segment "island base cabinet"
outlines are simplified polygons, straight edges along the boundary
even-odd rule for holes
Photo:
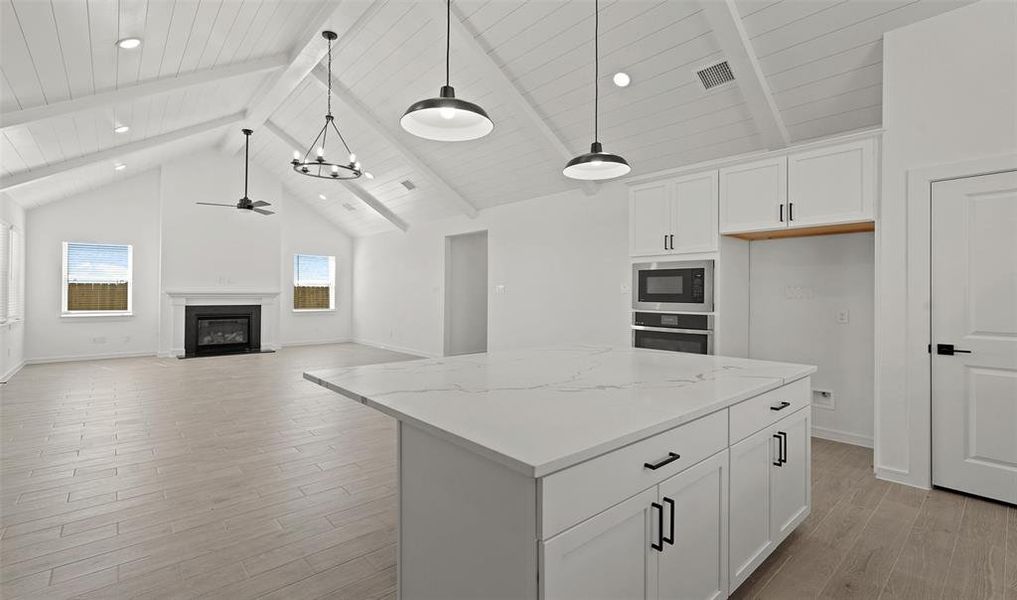
[[[805,407],[731,446],[730,452],[730,545],[729,549],[730,587],[732,593],[756,569],[783,539],[807,517],[811,506],[810,477],[810,442],[811,408]]]
[[[714,600],[728,596],[727,544],[728,540],[728,454],[725,450],[577,525],[542,544],[543,600]]]

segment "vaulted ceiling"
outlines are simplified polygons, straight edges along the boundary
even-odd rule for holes
[[[252,158],[279,176],[288,190],[345,230],[359,236],[571,189],[596,189],[562,177],[561,168],[569,156],[585,151],[592,140],[592,1],[461,0],[453,3],[452,82],[458,96],[483,105],[495,123],[494,133],[480,140],[452,144],[421,140],[402,131],[397,122],[409,103],[436,95],[444,77],[444,3],[433,0],[0,0],[0,189],[26,207],[65,198],[209,145],[231,153],[242,148],[241,126],[253,127]],[[607,150],[626,156],[636,175],[881,124],[882,33],[968,3],[961,0],[601,0],[600,137]],[[322,122],[325,106],[324,44],[319,31],[328,28],[341,34],[334,50],[334,111],[345,138],[374,177],[347,184],[298,176],[287,164],[293,150],[310,143]],[[722,60],[730,61],[736,83],[706,91],[694,72]],[[113,42],[129,35],[144,39],[138,50],[119,49]],[[628,72],[633,84],[620,89],[610,82],[616,71]],[[130,125],[127,133],[112,132],[120,124]]]

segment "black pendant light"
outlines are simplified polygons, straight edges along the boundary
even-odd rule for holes
[[[361,165],[356,159],[356,155],[352,152],[335,123],[331,110],[332,82],[332,42],[338,38],[336,33],[327,30],[322,32],[322,36],[328,41],[328,53],[327,112],[325,116],[325,123],[312,143],[301,157],[299,150],[295,150],[291,164],[295,172],[312,177],[330,179],[355,179],[360,177],[363,173]],[[331,129],[345,150],[349,162],[332,162],[326,158],[326,147],[328,132]]]
[[[626,160],[621,156],[604,152],[601,144],[598,139],[599,79],[599,1],[595,0],[595,35],[594,39],[595,55],[595,76],[594,80],[595,90],[594,115],[594,140],[591,146],[590,152],[579,155],[569,161],[563,170],[563,174],[567,177],[580,180],[603,180],[615,178],[628,174],[631,169]]]
[[[406,111],[400,121],[401,126],[408,132],[421,138],[439,141],[465,141],[480,138],[490,133],[494,126],[484,109],[478,105],[455,97],[454,89],[450,84],[449,76],[451,0],[447,0],[446,63],[446,83],[441,88],[438,97],[419,101],[411,105]]]

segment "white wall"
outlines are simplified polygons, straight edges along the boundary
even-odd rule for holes
[[[351,238],[340,232],[304,203],[294,200],[284,193],[286,208],[280,216],[282,243],[281,265],[282,279],[280,303],[280,326],[282,345],[288,345],[348,341],[352,336],[352,274],[353,242]],[[330,312],[294,312],[292,291],[293,271],[293,255],[298,253],[318,255],[335,256],[336,283],[335,296],[335,310]]]
[[[870,233],[756,241],[750,243],[750,358],[817,364],[819,370],[812,378],[812,388],[833,391],[835,405],[833,410],[819,408],[813,409],[813,432],[821,436],[862,445],[872,445],[873,409],[872,387],[874,338],[874,236]],[[847,310],[849,321],[846,325],[837,321],[838,312]]]
[[[26,359],[36,361],[105,356],[120,356],[156,353],[159,303],[159,171],[154,170],[120,180],[108,186],[79,196],[33,208],[27,212],[26,255]],[[62,245],[64,241],[127,244],[133,245],[133,316],[61,316]]]
[[[5,381],[20,368],[24,360],[24,337],[25,329],[24,320],[0,325],[0,381]],[[5,194],[0,194],[0,220],[13,226],[24,234],[25,230],[25,211]]]
[[[487,231],[449,237],[446,257],[445,306],[445,354],[450,355],[485,352],[487,348],[488,308],[488,266]]]
[[[983,1],[886,34],[884,44],[883,123],[883,185],[876,244],[878,313],[876,319],[877,365],[875,446],[878,476],[920,486],[930,485],[929,395],[927,342],[928,294],[908,294],[908,281],[927,246],[909,254],[907,179],[912,170],[1013,153],[1017,150],[1017,23],[1017,3],[995,0]]]
[[[620,184],[606,184],[591,198],[578,191],[537,198],[485,210],[474,220],[458,217],[413,226],[405,233],[384,233],[357,241],[354,257],[354,335],[358,341],[433,356],[443,353],[443,302],[445,235],[488,230],[489,282],[489,319],[488,346],[490,350],[564,343],[629,344],[630,295],[620,293],[630,276],[627,231],[627,190]]]

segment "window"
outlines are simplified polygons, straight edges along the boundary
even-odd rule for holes
[[[62,312],[66,315],[130,314],[132,309],[132,245],[78,243],[64,242],[63,247],[63,287]]]
[[[20,320],[23,316],[23,273],[24,239],[21,231],[0,220],[0,323]]]
[[[293,309],[297,311],[304,310],[333,310],[335,306],[335,257],[297,254],[294,256],[293,275]]]

